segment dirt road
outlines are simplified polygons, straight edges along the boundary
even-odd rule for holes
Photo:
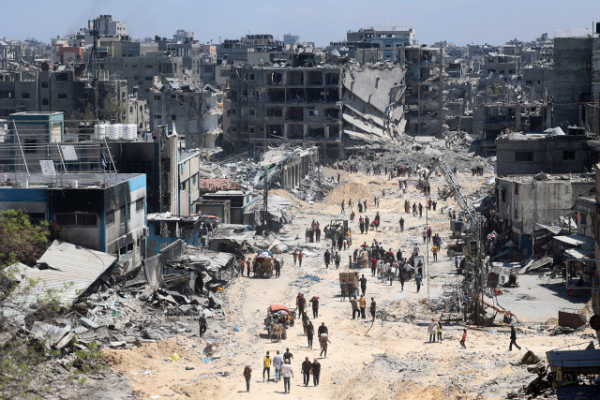
[[[182,399],[191,398],[267,398],[283,394],[283,382],[264,382],[262,378],[262,359],[266,351],[283,353],[288,346],[294,356],[292,364],[295,376],[288,397],[322,399],[378,399],[387,398],[420,399],[468,398],[505,398],[507,392],[518,388],[534,378],[522,367],[513,365],[528,348],[541,355],[549,349],[581,341],[578,337],[550,337],[531,329],[519,334],[519,343],[523,350],[508,352],[509,337],[507,329],[469,330],[465,350],[459,347],[463,326],[444,325],[442,343],[428,344],[427,323],[438,316],[430,313],[418,302],[427,296],[427,286],[417,293],[414,281],[407,282],[403,292],[398,282],[383,284],[371,275],[370,270],[360,270],[368,279],[367,298],[375,297],[379,308],[389,311],[395,321],[377,321],[367,335],[371,318],[352,320],[350,303],[339,296],[338,270],[325,269],[322,255],[330,240],[314,244],[314,250],[306,250],[302,267],[293,267],[291,254],[280,255],[285,262],[281,277],[272,279],[238,278],[226,290],[227,321],[211,321],[204,339],[174,339],[127,350],[107,350],[114,369],[127,373],[140,398],[158,398]],[[295,222],[286,229],[300,235],[299,243],[304,243],[304,230],[314,218],[323,227],[339,214],[342,197],[348,202],[350,196],[354,205],[369,194],[367,215],[373,220],[376,212],[380,212],[382,225],[379,231],[361,235],[357,225],[352,227],[354,245],[342,253],[342,272],[348,264],[348,255],[363,242],[370,244],[375,238],[396,252],[399,246],[405,252],[411,251],[414,243],[423,244],[421,233],[425,224],[425,211],[422,218],[404,213],[404,200],[426,203],[426,198],[412,186],[406,196],[399,193],[397,181],[389,181],[385,176],[367,176],[341,172],[342,184],[325,201],[311,205],[296,200],[291,211]],[[282,303],[295,308],[295,296],[302,291],[308,300],[314,295],[320,296],[319,318],[312,321],[315,326],[325,323],[329,329],[331,342],[327,358],[319,357],[318,342],[310,349],[300,323],[289,329],[287,341],[271,342],[263,325],[267,307],[272,303]],[[433,298],[441,295],[443,284],[461,281],[454,271],[453,262],[442,251],[430,270],[429,295]],[[318,358],[322,366],[320,386],[303,387],[300,366],[305,357]],[[429,224],[447,243],[448,229],[447,207],[455,206],[453,201],[439,201],[436,212],[429,214]],[[458,176],[467,193],[479,188],[489,177]],[[241,374],[245,365],[251,365],[253,371],[250,394],[245,393],[245,383]],[[432,186],[432,194],[443,182],[443,178],[437,176]],[[400,233],[398,221],[401,214],[406,221],[404,233]],[[373,208],[375,195],[381,196],[379,209]],[[167,360],[176,351],[181,357],[179,361]],[[205,357],[206,346],[212,346],[212,357]],[[316,275],[320,280],[302,279],[306,275]],[[338,171],[324,169],[324,174],[337,175]],[[190,327],[197,330],[196,321],[190,321]],[[528,320],[533,325],[543,320]]]

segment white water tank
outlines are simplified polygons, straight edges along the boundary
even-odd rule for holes
[[[106,124],[96,124],[94,127],[94,139],[97,140],[103,140],[106,138],[107,134],[107,128]]]
[[[128,125],[124,125],[125,129],[123,135],[123,140],[131,141],[135,141],[137,138],[137,125],[135,124],[126,124]]]
[[[121,128],[120,124],[115,124],[111,125],[106,125],[107,135],[109,140],[118,140],[121,138],[122,134]]]

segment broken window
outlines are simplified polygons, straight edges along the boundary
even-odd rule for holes
[[[575,160],[575,151],[563,151],[563,160]]]
[[[266,116],[269,117],[282,117],[283,115],[283,109],[281,108],[267,108],[266,111]]]
[[[506,191],[505,189],[501,189],[501,198],[502,202],[506,202]]]
[[[285,119],[288,121],[303,121],[303,108],[301,107],[286,107],[285,110]]]
[[[336,102],[340,101],[339,93],[337,89],[327,89],[326,94],[326,101],[329,102]]]
[[[515,161],[520,162],[524,162],[533,161],[533,152],[515,152]]]
[[[49,104],[49,102],[47,98],[44,98],[42,101],[42,105],[44,106],[48,106]]]
[[[272,90],[268,90],[267,95],[269,103],[270,102],[277,103],[281,103],[285,102],[285,90],[281,89],[270,89]]]
[[[514,194],[517,195],[519,194],[519,186],[520,185],[516,184],[514,186]]]
[[[139,212],[144,210],[145,206],[145,198],[141,198],[141,199],[136,200],[136,212]]]
[[[329,73],[327,74],[325,74],[325,84],[328,85],[337,85],[339,82],[339,74]]]
[[[584,212],[579,212],[579,223],[583,225],[587,225],[587,214]]]
[[[303,138],[304,134],[304,126],[302,125],[289,125],[287,128],[287,137],[288,139],[292,139],[299,140]]]
[[[323,127],[315,127],[313,128],[309,128],[308,135],[309,137],[316,138],[324,138],[325,136],[325,128]]]
[[[24,99],[30,99],[30,93],[28,92],[24,92],[21,94],[21,98]]]
[[[115,211],[110,211],[105,213],[105,222],[106,226],[110,225],[114,223],[115,223]]]
[[[322,101],[324,96],[324,92],[320,89],[307,89],[306,92],[306,101],[311,103],[320,102]]]
[[[325,112],[325,116],[328,118],[337,120],[338,118],[339,120],[339,114],[340,110],[337,108],[327,108]]]

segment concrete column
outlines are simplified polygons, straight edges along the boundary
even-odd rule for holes
[[[552,127],[552,107],[551,105],[547,105],[545,106],[546,118],[546,126],[545,128],[547,129]]]
[[[516,124],[515,129],[516,127],[516,131],[520,131],[521,127],[521,107],[519,104],[515,109],[515,114]]]

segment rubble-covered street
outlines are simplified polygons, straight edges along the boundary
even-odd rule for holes
[[[520,361],[528,349],[543,359],[546,350],[589,341],[591,330],[568,335],[550,336],[556,325],[556,310],[563,307],[580,308],[586,304],[573,299],[557,298],[554,293],[545,293],[536,275],[521,283],[521,287],[507,290],[498,300],[520,319],[518,327],[520,351],[507,352],[510,332],[507,324],[489,328],[468,327],[467,350],[459,347],[463,324],[444,323],[442,343],[428,344],[427,324],[433,318],[443,318],[443,312],[432,313],[421,301],[428,298],[426,287],[417,294],[414,280],[407,281],[403,292],[398,281],[390,285],[372,277],[369,269],[359,270],[368,277],[366,298],[375,297],[380,311],[394,317],[378,318],[372,328],[370,319],[352,320],[350,302],[341,300],[338,273],[347,269],[348,258],[359,245],[377,240],[387,249],[410,251],[415,242],[422,245],[421,233],[426,219],[398,212],[405,200],[425,203],[425,198],[411,184],[406,195],[399,192],[396,184],[385,177],[341,172],[341,183],[324,201],[311,204],[295,199],[289,212],[294,222],[284,227],[288,236],[299,236],[299,240],[284,242],[289,252],[275,257],[285,261],[280,278],[237,277],[224,291],[224,319],[209,319],[208,330],[202,339],[197,336],[198,324],[195,318],[183,318],[184,327],[192,332],[151,344],[144,343],[124,349],[107,349],[106,353],[113,369],[129,377],[135,393],[142,398],[182,398],[211,394],[221,398],[247,397],[241,372],[246,364],[253,368],[251,396],[266,396],[283,392],[283,384],[262,381],[262,358],[266,351],[283,353],[288,347],[294,356],[292,364],[296,377],[292,381],[293,397],[330,398],[406,398],[410,399],[475,398],[500,399],[517,392],[535,378]],[[378,231],[360,235],[356,222],[351,224],[353,245],[343,252],[340,270],[324,267],[323,252],[332,242],[305,243],[303,233],[314,218],[324,227],[331,219],[345,217],[339,213],[342,199],[355,201],[366,200],[369,208],[364,216],[380,212],[382,223]],[[324,322],[329,329],[331,342],[327,358],[320,359],[317,343],[309,350],[300,322],[290,328],[287,339],[270,341],[263,323],[269,304],[282,303],[294,309],[297,292],[320,297],[319,318],[311,319],[316,327]],[[429,215],[430,227],[443,238],[442,251],[438,262],[432,264],[429,290],[431,300],[442,296],[444,285],[458,283],[461,279],[454,267],[454,261],[446,256],[445,246],[449,243],[447,208],[456,207],[453,201],[439,201],[438,210]],[[319,387],[301,387],[300,365],[304,357],[319,358],[323,369]],[[488,173],[475,179],[470,172],[457,174],[466,194],[480,189],[490,177]],[[295,266],[290,251],[301,248],[305,256],[302,267]],[[152,323],[159,331],[171,331],[174,324],[168,318]],[[380,196],[383,189],[379,208],[370,209],[374,196]],[[338,170],[324,168],[324,176],[337,176]],[[400,232],[398,221],[400,215],[406,220],[404,233]],[[440,176],[433,181],[432,192],[444,182]],[[169,361],[175,352],[180,360]]]

